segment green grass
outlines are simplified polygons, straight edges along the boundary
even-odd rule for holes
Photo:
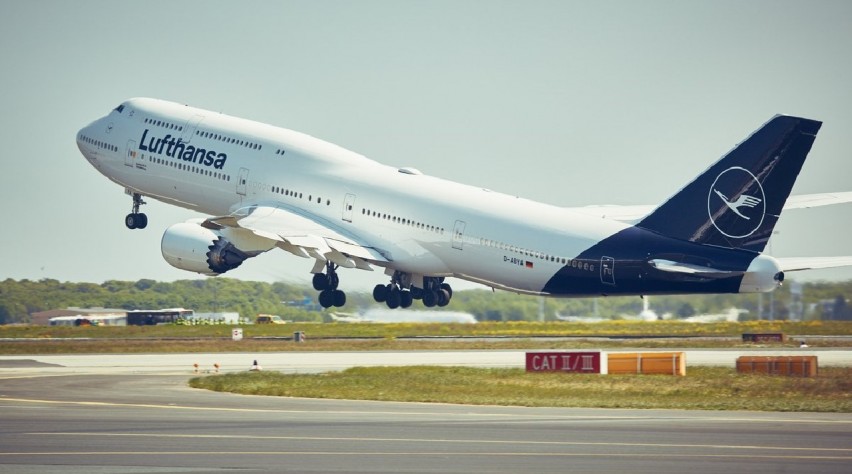
[[[228,339],[210,338],[181,340],[143,339],[129,340],[117,339],[100,339],[88,340],[60,339],[16,341],[0,341],[0,355],[75,354],[153,353],[285,352],[318,351],[391,351],[426,350],[546,350],[615,349],[634,348],[657,349],[715,348],[776,349],[798,347],[797,340],[781,343],[743,344],[739,338],[701,339],[643,339],[609,340],[574,338],[554,341],[528,338],[485,340],[450,340],[370,339],[366,340],[334,339],[319,340],[310,338],[305,344],[284,340],[267,340],[249,339],[236,342]],[[808,343],[812,347],[849,347],[850,341],[812,340]]]
[[[709,367],[690,367],[685,377],[637,375],[529,374],[520,369],[488,369],[420,366],[395,368],[387,367],[354,368],[345,371],[319,374],[284,374],[276,372],[249,372],[194,378],[189,382],[192,387],[227,392],[274,396],[417,402],[433,402],[480,405],[505,405],[539,407],[584,407],[783,411],[852,412],[852,368],[823,368],[818,377],[806,378],[738,374],[732,369]]]
[[[0,326],[0,355],[29,354],[94,353],[319,351],[387,350],[539,349],[631,348],[692,348],[793,347],[799,345],[797,340],[771,344],[742,344],[740,336],[746,332],[780,332],[790,335],[852,335],[852,322],[758,322],[695,324],[672,321],[645,322],[631,321],[613,321],[592,324],[555,322],[482,323],[474,325],[452,324],[300,324],[243,326],[245,340],[236,342],[230,340],[232,326],[177,326],[81,327]],[[848,347],[852,343],[847,339],[808,339],[810,346]],[[296,331],[304,331],[309,340],[303,345],[286,340]],[[488,340],[439,339],[443,337],[492,337]],[[633,339],[642,336],[674,336],[668,339]],[[437,335],[438,339],[420,340],[398,339]],[[561,340],[542,339],[548,337],[567,337]],[[595,337],[623,338],[619,339],[585,339]]]
[[[599,323],[531,322],[490,322],[475,324],[447,324],[401,323],[391,324],[297,323],[282,325],[243,325],[245,337],[291,337],[295,331],[304,331],[308,337],[364,337],[385,338],[423,336],[528,336],[532,337],[555,336],[638,336],[660,335],[679,336],[724,336],[739,337],[742,333],[755,332],[781,332],[787,334],[810,335],[852,335],[852,322],[826,321],[801,322],[771,321],[750,321],[746,322],[698,324],[675,321],[607,321]],[[20,326],[0,326],[0,338],[165,338],[230,337],[232,326],[186,326],[168,325],[152,326],[96,327]]]

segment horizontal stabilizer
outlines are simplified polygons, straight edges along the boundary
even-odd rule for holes
[[[593,205],[570,208],[571,211],[577,212],[585,215],[615,220],[628,223],[635,223],[652,212],[656,207],[655,205]],[[795,195],[789,197],[783,206],[783,210],[796,209],[803,209],[848,203],[852,202],[852,191],[838,192]]]
[[[785,204],[783,209],[794,209],[818,207],[829,205],[839,204],[852,202],[852,192],[845,192],[823,193],[790,196]]]
[[[783,258],[775,257],[781,267],[782,271],[787,272],[815,269],[833,268],[847,266],[852,266],[852,256],[839,256],[835,257],[791,257]]]

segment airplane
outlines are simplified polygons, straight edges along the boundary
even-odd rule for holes
[[[148,217],[139,211],[146,197],[208,215],[168,227],[160,240],[163,259],[176,268],[214,277],[238,267],[247,259],[277,248],[312,261],[312,284],[323,308],[344,306],[347,296],[339,287],[338,268],[383,269],[390,282],[375,286],[372,297],[390,308],[409,307],[417,299],[427,307],[446,306],[452,297],[451,277],[517,293],[561,297],[711,293],[769,292],[780,286],[789,271],[852,265],[852,257],[776,258],[762,252],[783,209],[811,207],[852,201],[852,191],[788,197],[822,122],[778,114],[661,205],[560,207],[425,175],[415,168],[387,166],[331,143],[295,131],[159,99],[133,97],[80,130],[76,138],[79,150],[94,168],[124,189],[132,199],[132,210],[124,219],[128,229],[145,229]]]

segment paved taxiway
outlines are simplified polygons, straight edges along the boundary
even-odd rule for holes
[[[103,363],[62,367],[62,355],[45,362],[44,357],[0,357],[0,471],[7,473],[30,472],[90,472],[147,473],[244,471],[248,472],[495,473],[536,472],[852,472],[852,414],[838,414],[522,408],[296,399],[246,396],[191,390],[185,384],[192,371],[187,365],[153,368],[156,359],[146,358],[136,371],[123,356],[97,356]],[[400,353],[381,353],[385,360],[399,360]],[[239,354],[246,361],[254,356]]]

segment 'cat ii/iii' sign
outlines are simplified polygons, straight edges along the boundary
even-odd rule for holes
[[[526,372],[561,372],[607,374],[607,354],[603,352],[526,352]]]

